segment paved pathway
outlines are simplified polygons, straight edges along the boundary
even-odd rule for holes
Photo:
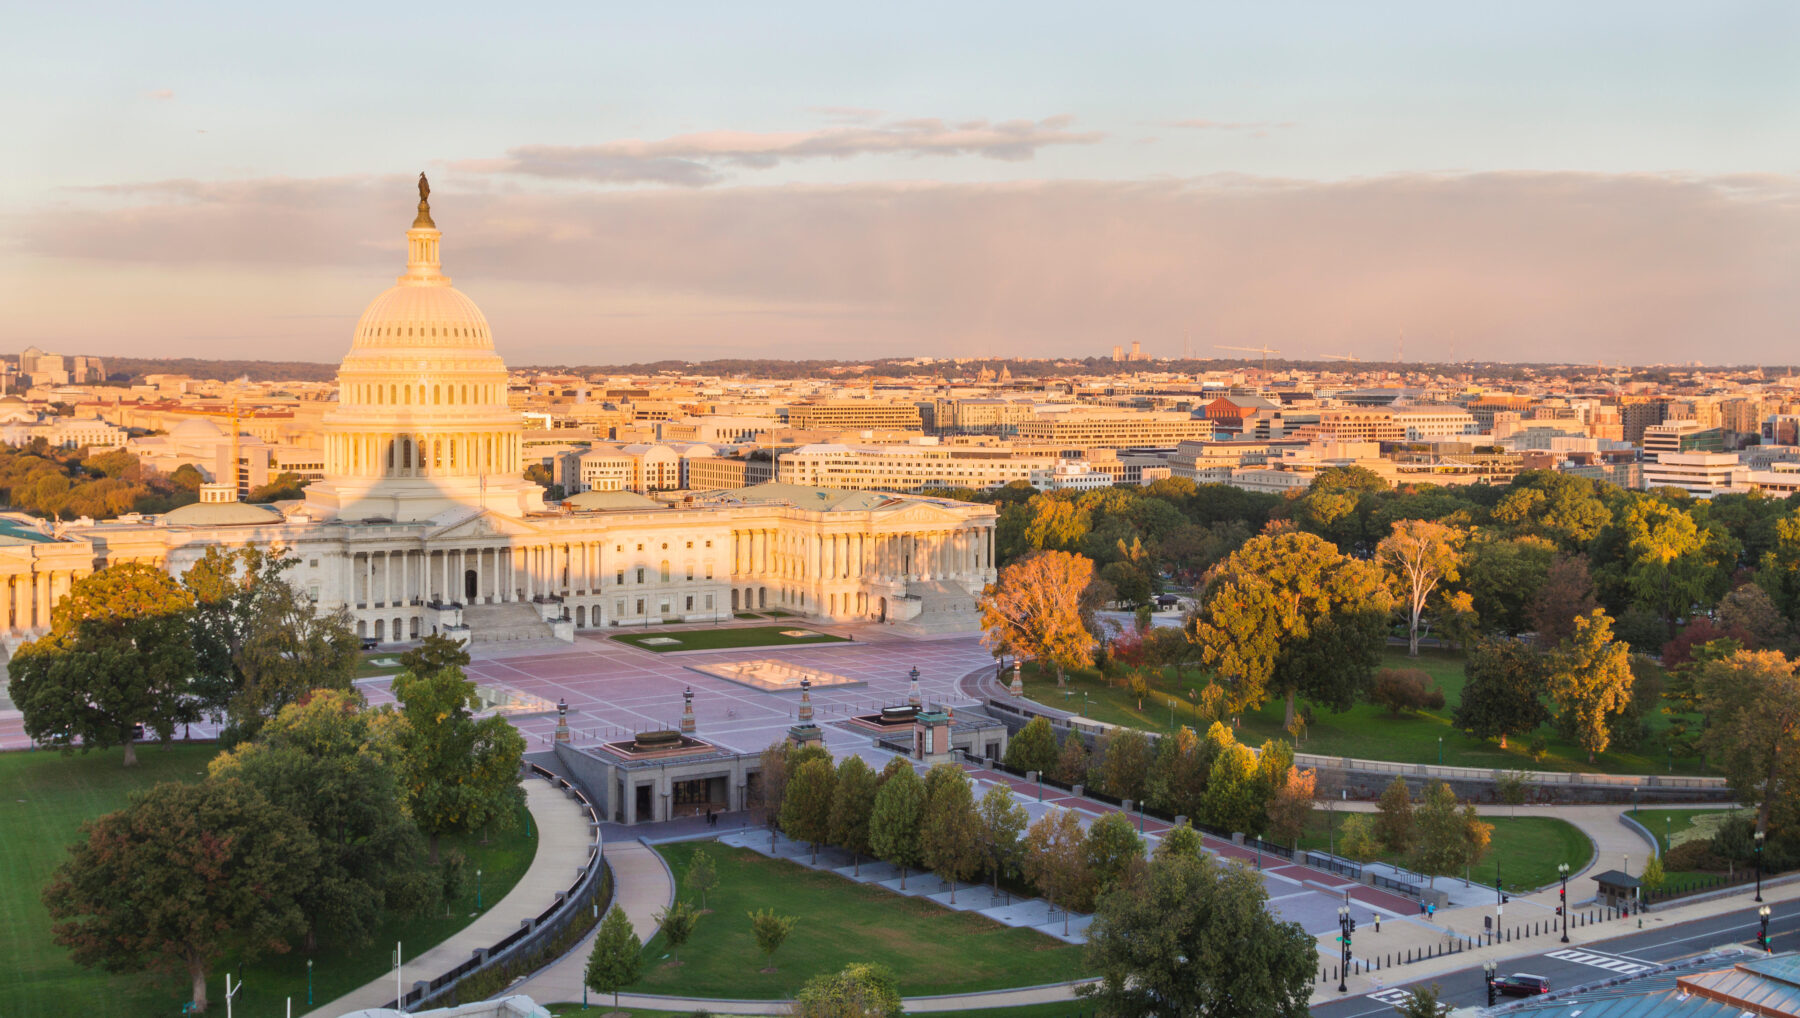
[[[418,958],[405,957],[402,977],[408,990],[415,980],[433,978],[469,959],[477,948],[486,948],[520,927],[521,921],[536,916],[574,883],[579,867],[586,861],[592,840],[586,811],[549,781],[528,778],[524,785],[539,847],[527,872],[504,898],[490,906],[482,916]],[[379,1007],[394,1001],[396,981],[391,970],[383,976],[312,1011],[303,1018],[333,1018],[359,1009]]]
[[[623,908],[640,940],[647,944],[658,928],[654,914],[673,903],[675,894],[674,882],[662,857],[641,840],[607,843],[605,850],[606,861],[612,870],[614,885],[614,903]],[[571,1002],[583,999],[585,967],[598,927],[551,967],[510,989],[510,993],[523,993],[542,1003]]]

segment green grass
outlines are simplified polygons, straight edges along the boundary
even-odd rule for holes
[[[1646,809],[1632,811],[1631,817],[1648,830],[1658,843],[1659,851],[1666,852],[1671,846],[1671,838],[1677,843],[1683,840],[1683,833],[1693,828],[1697,818],[1729,815],[1733,811],[1702,808],[1676,809],[1668,808]]]
[[[1093,1005],[1081,1000],[1068,1001],[1012,1007],[930,1012],[932,1018],[1093,1018]],[[617,1012],[608,1004],[596,1004],[585,1008],[577,1004],[551,1004],[547,1009],[560,1018],[600,1018],[604,1015],[618,1013],[627,1015],[631,1018],[691,1018],[692,1012],[654,1010],[638,1008],[622,1008]],[[714,1012],[715,1018],[732,1018],[731,1011]],[[611,995],[593,994],[591,999],[598,1000]]]
[[[1529,738],[1512,739],[1504,750],[1496,742],[1467,736],[1452,725],[1451,716],[1465,681],[1461,655],[1423,648],[1418,659],[1408,658],[1403,647],[1386,651],[1381,667],[1422,669],[1431,674],[1447,700],[1444,709],[1397,717],[1374,705],[1359,702],[1341,715],[1319,708],[1298,749],[1305,753],[1422,764],[1440,763],[1447,765],[1487,769],[1650,774],[1670,773],[1669,760],[1654,737],[1669,721],[1660,715],[1652,718],[1653,740],[1635,750],[1611,749],[1588,764],[1585,752],[1546,725],[1539,732],[1547,741],[1546,756],[1535,762],[1528,752]],[[1053,675],[1040,674],[1028,663],[1022,673],[1027,698],[1104,722],[1163,732],[1184,724],[1202,731],[1211,724],[1198,707],[1198,695],[1208,682],[1208,674],[1197,669],[1176,675],[1169,669],[1159,676],[1140,708],[1121,677],[1107,683],[1091,668],[1070,674],[1067,686],[1058,689]],[[1254,746],[1270,738],[1292,740],[1282,726],[1284,702],[1275,701],[1242,716],[1237,738]],[[1710,773],[1698,757],[1675,757],[1673,773],[1686,774]]]
[[[1580,830],[1565,821],[1550,817],[1511,817],[1495,812],[1482,814],[1482,819],[1494,826],[1487,856],[1467,873],[1470,881],[1492,887],[1497,870],[1507,890],[1520,894],[1558,881],[1557,864],[1566,862],[1573,871],[1585,866],[1594,855],[1592,842]],[[1336,811],[1335,820],[1327,810],[1313,810],[1299,846],[1303,849],[1325,850],[1334,842],[1328,823],[1340,829],[1347,812]],[[1385,854],[1380,860],[1405,866],[1407,860]],[[1462,874],[1438,880],[1462,879]]]
[[[754,612],[741,612],[734,612],[734,617],[739,620],[754,620],[764,617]]]
[[[365,652],[360,654],[354,673],[353,678],[365,678],[397,674],[402,670],[399,661],[399,652],[388,651],[384,652]]]
[[[0,869],[8,878],[0,884],[0,956],[8,959],[0,984],[0,1012],[8,1018],[176,1014],[189,995],[185,975],[114,975],[75,966],[50,937],[50,919],[40,900],[41,890],[80,834],[80,823],[124,806],[130,793],[162,781],[197,781],[217,747],[177,744],[139,746],[139,768],[123,769],[119,750],[64,757],[48,752],[0,753]],[[321,1004],[392,970],[388,958],[397,939],[413,957],[469,923],[474,909],[475,887],[450,906],[450,916],[389,923],[375,934],[373,945],[352,951],[325,946],[314,958],[314,1000]],[[306,959],[297,953],[266,958],[246,969],[229,957],[214,968],[208,992],[221,1014],[224,973],[246,984],[234,1005],[240,1014],[283,1014],[283,998],[292,995],[298,1008],[306,996]],[[469,870],[483,869],[483,902],[495,901],[514,885],[529,866],[537,845],[521,824],[483,848],[477,836],[443,838],[443,848],[459,848],[469,857]]]
[[[893,970],[903,995],[959,993],[1066,981],[1083,973],[1081,949],[1027,929],[1011,929],[972,912],[954,912],[938,905],[761,855],[708,842],[686,842],[657,847],[679,878],[696,848],[704,846],[717,866],[721,886],[706,896],[711,912],[701,917],[691,939],[677,952],[681,965],[666,961],[669,950],[660,934],[647,945],[645,975],[628,991],[718,998],[771,999],[794,994],[811,976],[838,971],[850,962],[877,961]],[[776,973],[764,973],[767,963],[753,939],[747,913],[765,908],[799,918],[794,931],[775,956]],[[682,894],[698,907],[699,895]]]
[[[803,637],[783,636],[783,631],[797,628],[793,626],[755,626],[697,630],[651,631],[643,633],[612,635],[611,639],[654,652],[725,649],[849,642],[846,638],[809,630],[810,635]],[[671,639],[678,642],[669,644],[645,643],[657,639]]]

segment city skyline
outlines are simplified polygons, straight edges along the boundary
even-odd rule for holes
[[[387,273],[413,174],[432,174],[450,275],[466,275],[513,363],[627,363],[664,357],[1095,356],[1137,340],[1151,356],[1210,355],[1215,344],[1278,346],[1288,358],[1392,358],[1403,334],[1409,360],[1779,363],[1797,307],[1792,100],[1800,78],[1778,51],[1796,15],[1776,5],[1526,8],[1491,17],[1402,4],[1365,12],[1292,4],[1254,13],[1165,10],[1101,25],[1069,9],[961,12],[949,33],[930,10],[874,21],[827,10],[774,20],[714,7],[704,17],[559,11],[492,26],[450,8],[395,16],[359,11],[359,33],[323,30],[348,15],[323,8],[302,25],[220,9],[162,25],[116,9],[105,24],[57,10],[34,11],[10,48],[6,113],[24,141],[0,183],[12,243],[0,250],[10,345],[118,353],[338,359],[369,284]],[[77,44],[107,66],[70,60]]]

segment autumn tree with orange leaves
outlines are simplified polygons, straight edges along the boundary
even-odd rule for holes
[[[1032,554],[1002,568],[997,581],[985,590],[980,605],[984,644],[1004,652],[1031,659],[1055,672],[1058,686],[1066,684],[1066,670],[1090,664],[1096,640],[1087,628],[1082,596],[1094,579],[1093,563],[1084,556],[1057,551]]]

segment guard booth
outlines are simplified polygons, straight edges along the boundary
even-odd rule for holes
[[[1619,870],[1608,870],[1592,877],[1598,883],[1597,902],[1605,907],[1633,912],[1638,912],[1641,901],[1642,881]]]

